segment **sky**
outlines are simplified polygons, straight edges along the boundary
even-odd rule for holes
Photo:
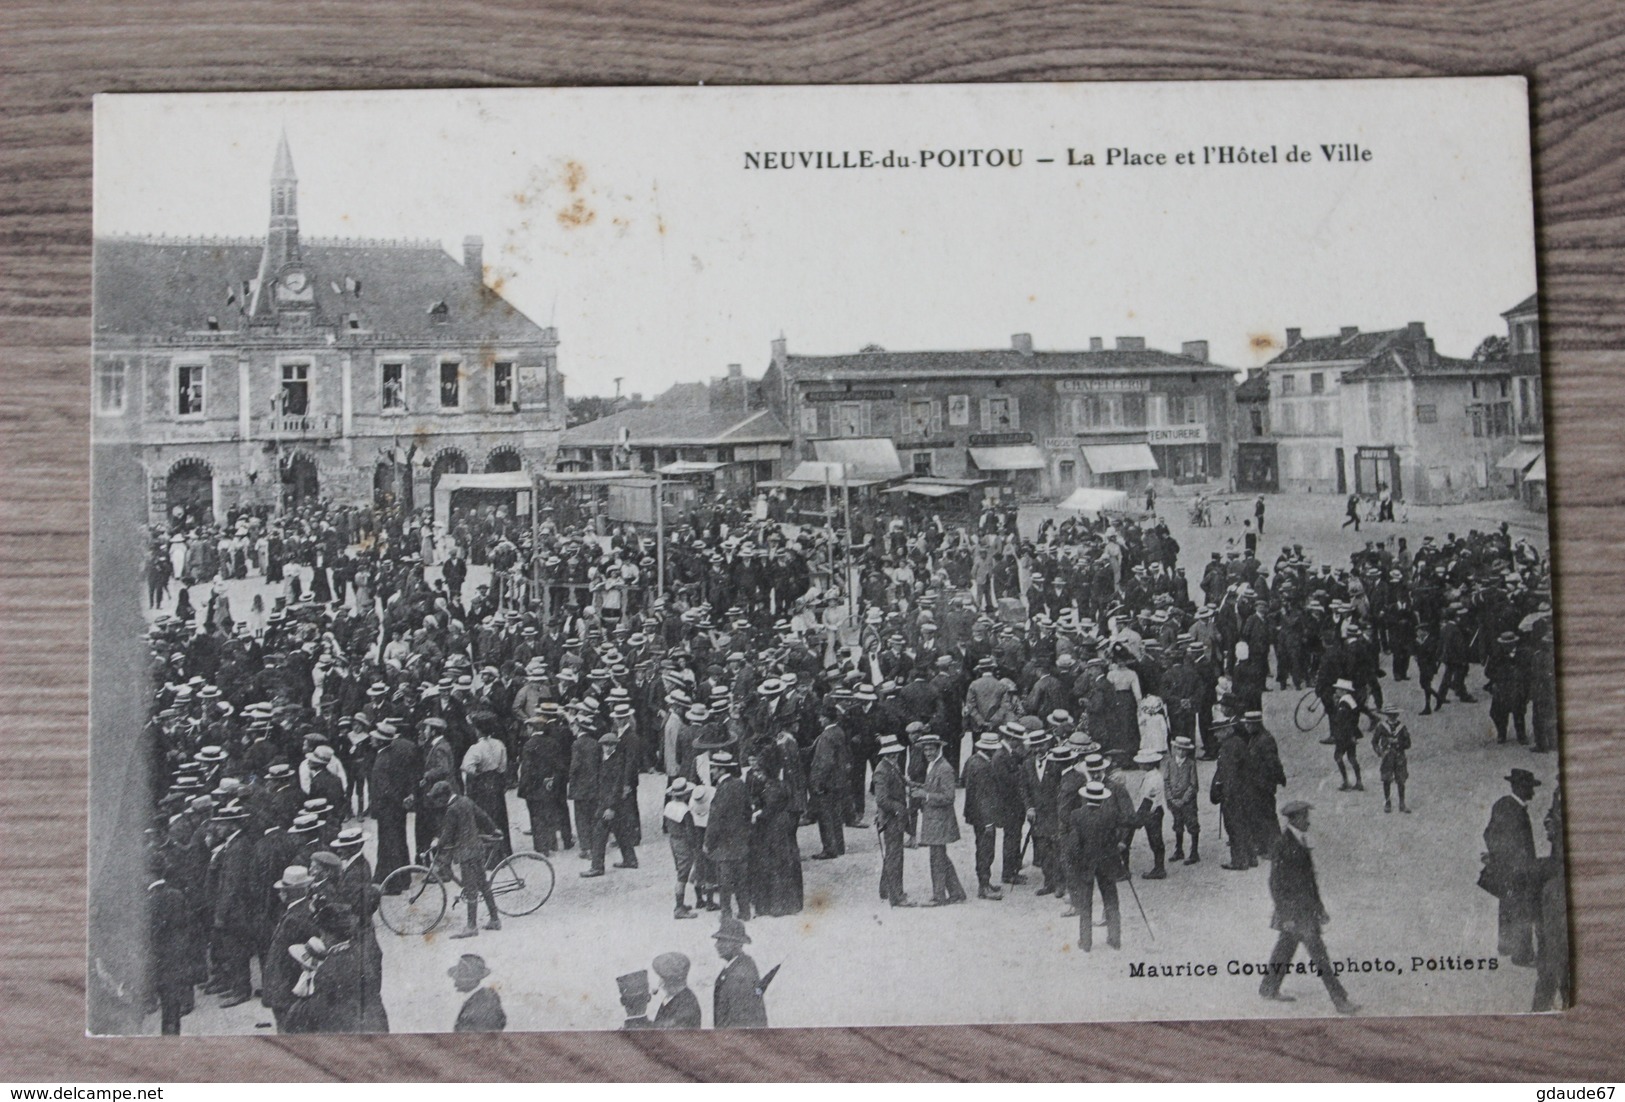
[[[1466,357],[1484,336],[1505,330],[1499,314],[1536,290],[1526,89],[1518,77],[1463,80],[516,90],[97,96],[95,219],[97,233],[263,236],[268,218],[268,181],[279,133],[286,130],[298,177],[302,235],[437,239],[459,259],[465,234],[483,237],[488,281],[538,323],[556,325],[570,394],[657,393],[673,383],[721,376],[732,362],[759,376],[780,334],[793,354],[1008,347],[1013,333],[1030,333],[1037,349],[1070,350],[1128,335],[1176,352],[1184,340],[1208,340],[1212,360],[1241,370],[1267,362],[1292,326],[1309,335],[1425,322],[1441,353]],[[825,152],[857,158],[862,150],[910,158],[910,168],[747,168],[748,155]],[[1276,151],[1274,164],[1180,165],[1175,158],[1219,145]],[[943,152],[1015,150],[1020,166],[942,167]],[[1356,143],[1370,159],[1330,160],[1321,146]],[[1110,149],[1167,163],[1105,164]]]

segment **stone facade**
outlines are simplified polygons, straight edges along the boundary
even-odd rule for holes
[[[102,238],[96,244],[93,430],[96,443],[133,446],[147,474],[149,519],[159,524],[177,505],[196,516],[241,505],[275,507],[317,498],[343,503],[369,502],[389,493],[427,506],[433,484],[442,473],[543,469],[550,464],[566,418],[556,330],[535,325],[484,284],[481,241],[467,238],[461,264],[435,242],[299,238],[296,180],[284,138],[271,176],[271,225],[265,239]]]
[[[762,381],[763,394],[793,436],[797,459],[815,458],[814,442],[847,437],[883,437],[892,440],[906,474],[985,479],[1007,486],[1018,497],[1058,499],[1080,487],[1108,487],[1140,492],[1151,479],[1182,484],[1224,484],[1233,459],[1235,370],[1208,362],[1206,341],[1187,342],[1178,354],[1147,348],[1142,338],[1120,337],[1110,350],[1097,337],[1086,352],[1035,351],[1029,334],[1015,334],[1010,350],[890,353],[874,347],[848,356],[790,355],[782,339],[773,343],[772,361]]]

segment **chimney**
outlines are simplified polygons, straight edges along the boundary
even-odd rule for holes
[[[1359,330],[1357,326],[1343,326],[1340,331],[1340,339],[1346,340],[1358,334]]]
[[[1033,345],[1031,333],[1015,333],[1011,338],[1013,350],[1023,355],[1029,356],[1033,354]]]
[[[1425,323],[1420,321],[1412,321],[1407,324],[1406,329],[1406,334],[1410,339],[1419,341],[1426,340]]]
[[[1141,337],[1134,337],[1118,336],[1116,340],[1116,350],[1121,351],[1137,351],[1145,349],[1145,339]]]
[[[1089,340],[1089,351],[1094,352],[1099,352],[1103,350],[1103,339],[1099,337],[1091,337]]]
[[[1182,342],[1181,353],[1184,357],[1206,363],[1208,356],[1208,342],[1204,340]]]
[[[1285,331],[1285,347],[1290,348],[1301,341],[1301,328],[1293,327],[1288,327]]]
[[[483,242],[481,236],[472,235],[464,237],[463,248],[463,263],[468,275],[478,284],[484,284],[483,263]]]
[[[742,379],[742,365],[737,363],[727,364],[727,374],[729,379],[736,380]]]
[[[782,370],[787,366],[787,339],[782,335],[771,342],[772,358],[772,363]]]

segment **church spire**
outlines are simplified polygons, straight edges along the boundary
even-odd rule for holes
[[[270,220],[267,241],[266,267],[272,271],[299,258],[297,199],[297,181],[285,128],[280,135],[270,182]]]

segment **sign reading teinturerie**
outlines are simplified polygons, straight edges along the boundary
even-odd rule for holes
[[[1563,1008],[1569,992],[1540,348],[1525,85],[1520,79],[1399,81],[101,96],[96,107],[93,626],[89,1023],[94,1034],[715,1028],[1527,1012]]]

